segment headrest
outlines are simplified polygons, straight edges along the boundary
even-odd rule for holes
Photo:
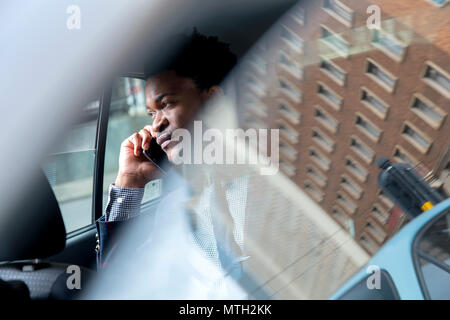
[[[64,249],[66,238],[66,232],[58,203],[47,179],[41,170],[37,169],[35,174],[29,177],[24,188],[17,192],[18,196],[10,205],[1,208],[0,219],[0,261],[7,261],[22,260],[48,257],[58,253]]]

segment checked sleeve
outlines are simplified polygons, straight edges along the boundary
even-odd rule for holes
[[[106,222],[120,221],[124,221],[138,216],[140,213],[141,202],[144,194],[144,188],[126,188],[118,187],[113,184],[109,185],[109,193],[107,207],[106,205],[105,218]]]

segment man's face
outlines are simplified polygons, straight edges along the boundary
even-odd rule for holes
[[[166,153],[169,159],[172,160],[175,154],[174,147],[180,142],[170,140],[174,130],[180,128],[186,128],[207,98],[207,93],[201,91],[191,79],[178,76],[174,71],[166,71],[155,76],[148,78],[146,82],[145,94],[146,98],[146,104],[148,112],[153,117],[153,131],[157,136],[156,141]]]

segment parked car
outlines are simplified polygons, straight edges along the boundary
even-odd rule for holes
[[[421,214],[402,228],[393,238],[389,240],[365,266],[332,295],[330,299],[360,299],[364,300],[389,299],[450,299],[450,198],[435,207]],[[374,288],[374,272],[378,272],[380,284],[378,288]]]

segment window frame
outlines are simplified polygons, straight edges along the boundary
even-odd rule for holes
[[[420,263],[419,258],[421,258],[419,254],[419,245],[424,235],[433,224],[438,220],[450,212],[450,208],[446,208],[441,213],[437,215],[425,224],[414,237],[411,248],[411,253],[413,265],[416,272],[416,275],[418,279],[419,285],[425,300],[432,300],[422,272]]]
[[[328,59],[324,56],[323,55],[319,56],[319,68],[323,74],[324,74],[334,81],[339,85],[344,87],[346,86],[347,76],[347,72],[345,71],[339,66],[336,63],[332,62],[332,59]],[[339,72],[343,74],[343,79],[342,80],[335,76],[333,73],[326,69],[322,67],[323,62],[327,63],[333,67]]]
[[[315,105],[314,108],[314,119],[332,133],[336,134],[339,128],[339,122],[335,117],[331,116],[329,112],[326,111],[323,107],[319,105]],[[333,122],[337,124],[334,128],[331,124],[329,124],[327,120],[323,119],[316,115],[317,111],[318,111],[323,114],[326,118],[328,118]]]
[[[360,200],[362,197],[364,193],[364,189],[347,174],[345,173],[344,173],[339,176],[339,183],[342,188],[356,200]],[[352,187],[348,186],[343,182],[342,183],[342,179],[345,179],[348,183],[349,184],[353,184],[353,186],[357,189],[359,189],[359,192],[355,190],[352,189]]]
[[[281,157],[280,158],[280,170],[284,173],[289,177],[292,178],[296,176],[298,171],[297,172],[297,168],[287,159],[289,158]],[[284,167],[286,166],[290,168],[288,169],[292,169],[293,171],[292,173],[288,172],[287,173]]]
[[[382,205],[377,202],[374,202],[371,207],[370,211],[370,215],[381,224],[384,226],[385,225],[386,225],[390,217],[390,213],[389,210],[385,210]],[[381,221],[380,218],[381,220],[380,216],[374,213],[374,209],[379,212],[384,217],[382,218],[386,220]]]
[[[280,139],[280,145],[279,152],[280,150],[280,155],[282,154],[289,159],[289,160],[294,162],[298,160],[299,153],[298,152],[291,144],[285,137],[281,136]],[[292,149],[295,153],[295,155],[292,155],[292,156],[283,151],[281,144],[283,144],[288,148]]]
[[[400,135],[410,144],[416,149],[423,154],[427,154],[431,148],[433,144],[434,141],[426,134],[421,130],[419,129],[409,121],[404,121],[401,127]],[[419,142],[415,141],[412,137],[405,133],[405,131],[408,126],[411,130],[412,130],[423,139],[427,142],[428,142],[428,146],[422,146]]]
[[[314,125],[311,129],[312,133],[311,138],[314,142],[324,150],[329,153],[333,153],[335,150],[336,145],[335,141],[331,138],[325,133],[322,130],[315,126]],[[320,138],[316,136],[320,136],[322,138]]]
[[[322,168],[322,170],[327,172],[330,171],[332,165],[332,161],[322,152],[316,147],[312,145],[307,148],[308,152],[308,156],[315,164],[321,168]],[[315,158],[315,157],[310,154],[312,152],[316,153],[319,157],[323,158],[328,164],[326,166],[324,163],[320,162],[320,160]]]
[[[324,101],[329,105],[336,111],[340,111],[343,107],[344,102],[344,98],[337,93],[333,90],[327,85],[323,82],[322,81],[318,81],[316,82],[317,88],[316,93],[318,97]],[[340,101],[340,104],[336,103],[329,98],[324,94],[320,92],[320,86],[331,94],[337,97]]]
[[[306,175],[316,183],[319,187],[324,188],[327,186],[328,182],[328,180],[325,174],[323,174],[317,166],[311,163],[309,163],[306,165],[306,169],[305,171]],[[316,173],[316,175],[313,174],[308,171],[308,170],[315,171]]]
[[[348,12],[351,17],[350,20],[348,20],[340,15],[336,12],[329,8],[325,7],[325,0],[321,0],[321,8],[331,16],[343,24],[348,27],[353,27],[355,19],[355,11],[340,1],[339,0],[335,0],[335,1],[339,7],[340,6],[343,10]]]
[[[67,235],[67,239],[71,238],[93,229],[96,227],[95,223],[103,214],[103,191],[104,173],[105,159],[107,132],[110,113],[110,107],[114,80],[121,77],[127,77],[145,80],[144,74],[139,72],[129,72],[127,73],[121,73],[111,78],[105,87],[100,98],[99,113],[97,123],[97,127],[95,143],[95,153],[94,168],[93,183],[92,206],[92,223],[86,227],[75,230]],[[154,199],[145,204],[147,205],[151,205],[159,201],[158,199]]]
[[[416,93],[412,95],[409,107],[411,111],[412,111],[425,122],[433,128],[437,130],[441,128],[444,121],[447,115],[447,113],[439,107],[433,102],[422,94],[420,93]],[[415,107],[416,100],[419,100],[433,110],[442,117],[440,121],[434,120],[419,109]]]
[[[280,128],[280,136],[282,136],[288,141],[292,144],[294,145],[298,143],[300,139],[300,134],[296,128],[285,120],[281,118],[276,120],[277,126],[279,130]],[[280,125],[282,125],[289,129],[289,130],[294,132],[296,135],[296,137],[295,138],[287,135],[284,131],[281,130]]]
[[[362,86],[360,89],[360,94],[361,92],[360,98],[360,102],[381,119],[385,121],[387,117],[389,112],[390,106],[383,100],[381,98],[366,87]],[[380,104],[384,106],[386,110],[384,113],[379,110],[374,106],[364,99],[364,92],[367,96],[371,96],[375,99],[378,100]]]
[[[297,80],[303,80],[304,76],[304,68],[301,67],[299,63],[295,61],[292,57],[283,50],[280,49],[278,55],[279,58],[277,62],[278,67],[289,74]],[[281,58],[283,55],[285,59],[290,62],[290,64],[295,66],[299,68],[301,74],[297,74],[289,67],[285,64],[286,63],[281,62]]]
[[[342,207],[338,204],[336,204],[332,206],[331,211],[331,217],[335,218],[341,226],[348,230],[348,220],[353,220],[346,212],[346,211],[342,209]],[[343,216],[342,220],[343,219],[347,219],[346,220],[345,222],[341,220],[341,217]],[[337,212],[338,213],[337,215],[333,212]],[[339,216],[340,215],[339,219],[338,217],[335,216]]]
[[[399,63],[403,62],[407,52],[408,46],[405,42],[396,35],[395,34],[391,34],[382,28],[380,29],[373,29],[371,35],[371,45],[382,52],[389,57],[395,61]],[[403,53],[400,55],[392,51],[388,48],[384,46],[380,43],[374,41],[374,38],[377,32],[380,34],[391,36],[394,40],[396,42],[404,48]]]
[[[377,143],[379,142],[382,136],[383,130],[382,130],[370,120],[369,119],[368,117],[364,116],[361,112],[357,111],[355,114],[354,124],[356,128],[374,142]],[[372,129],[378,132],[378,136],[373,135],[368,129],[359,123],[358,124],[358,119],[360,119],[368,125],[373,127],[372,128]]]
[[[301,6],[298,6],[294,8],[293,7],[292,11],[296,11],[295,13],[291,13],[291,16],[299,25],[304,26],[305,26],[306,22],[306,17],[307,13],[305,7]],[[303,14],[303,19],[300,19],[299,14],[297,13],[302,12]]]
[[[305,49],[305,42],[303,38],[302,38],[295,32],[285,24],[281,24],[280,27],[280,31],[279,36],[281,40],[282,41],[293,51],[298,54],[303,54]],[[302,43],[301,47],[296,46],[296,45],[289,40],[282,36],[282,30],[284,29],[289,33],[301,43]]]
[[[277,102],[277,107],[278,105],[277,111],[281,116],[282,118],[286,119],[294,125],[300,124],[302,115],[292,104],[287,101],[287,99],[281,98],[279,98]],[[294,113],[298,114],[298,118],[297,118],[290,114],[286,111],[281,110],[281,105],[283,105],[293,113]]]
[[[325,198],[325,194],[321,189],[321,188],[316,185],[312,180],[308,179],[307,179],[303,181],[303,187],[306,192],[316,201],[320,203],[323,202],[324,198]],[[308,186],[309,184],[309,188]]]
[[[427,71],[429,67],[432,68],[441,73],[446,77],[450,79],[450,74],[441,67],[429,60],[428,60],[424,62],[425,67],[421,75],[421,77],[422,81],[442,95],[447,98],[450,98],[450,90],[445,90],[447,89],[443,88],[438,84],[434,81],[426,77]]]
[[[392,157],[396,162],[401,163],[405,163],[414,168],[416,166],[421,162],[419,161],[406,150],[405,149],[405,148],[398,144],[397,143],[394,147],[392,154]],[[415,163],[409,163],[409,162],[404,160],[397,156],[397,151],[398,151],[404,154],[408,157],[411,158],[409,159]]]
[[[395,76],[384,67],[383,67],[378,63],[374,60],[370,58],[366,58],[364,71],[365,75],[380,86],[387,91],[392,94],[395,92],[398,82],[398,77]],[[384,82],[378,77],[370,72],[369,73],[369,68],[370,64],[374,65],[376,67],[382,72],[384,73],[393,80],[393,85],[391,86]]]
[[[357,212],[359,207],[357,203],[353,201],[351,197],[348,197],[346,193],[342,191],[345,189],[341,189],[336,192],[336,203],[340,205],[344,210],[348,212],[352,217],[356,215]],[[342,204],[340,200],[339,202],[339,197],[346,200],[341,200],[345,202],[343,203]]]
[[[323,24],[319,24],[320,30],[320,35],[319,42],[323,44],[328,48],[338,55],[338,56],[346,59],[350,56],[351,52],[351,43],[342,36],[335,32],[330,28]],[[324,29],[333,36],[340,40],[343,44],[347,46],[347,51],[343,51],[343,50],[332,43],[331,42],[324,39],[322,29]]]
[[[277,84],[278,96],[286,96],[295,103],[300,105],[303,101],[303,92],[295,85],[290,81],[285,78],[287,77],[279,76],[277,78]],[[294,93],[287,89],[282,87],[280,82],[283,82],[289,87],[293,90],[298,92],[301,95],[297,96]]]
[[[355,177],[361,182],[363,183],[367,182],[369,174],[369,172],[360,162],[355,159],[350,155],[346,155],[345,158],[345,166],[348,172],[352,174]],[[365,171],[365,175],[363,175],[355,170],[354,169],[350,169],[347,165],[347,161],[353,162],[355,166],[360,167],[361,171]]]
[[[349,146],[352,151],[368,164],[371,164],[373,161],[376,155],[374,150],[371,148],[357,136],[355,135],[351,135],[350,138],[350,144]],[[368,156],[359,152],[356,147],[352,146],[352,140],[354,140],[361,145],[371,151],[372,155],[371,157]]]

